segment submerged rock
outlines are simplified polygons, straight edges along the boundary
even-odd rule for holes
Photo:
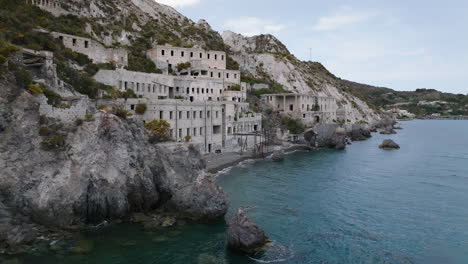
[[[227,243],[229,248],[233,250],[249,254],[251,254],[262,250],[262,249],[269,241],[265,234],[263,230],[258,227],[256,223],[249,219],[245,214],[244,208],[239,208],[235,216],[229,219],[228,223],[227,238]]]
[[[386,128],[386,129],[380,132],[380,134],[390,135],[391,134],[397,134],[397,132],[391,128]]]
[[[382,144],[378,147],[380,148],[385,149],[399,149],[400,147],[399,145],[392,140],[391,139],[387,139],[385,140],[384,140]]]
[[[275,151],[272,155],[272,157],[271,157],[273,161],[278,162],[283,161],[285,158],[285,154],[283,150],[277,150],[279,151]]]

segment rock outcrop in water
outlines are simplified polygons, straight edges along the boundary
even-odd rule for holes
[[[388,135],[393,134],[397,134],[395,130],[392,129],[394,128],[389,127],[380,132],[380,134]]]
[[[385,149],[399,149],[400,147],[399,145],[392,140],[391,139],[387,139],[385,140],[384,140],[382,144],[378,147],[380,148]]]
[[[11,245],[21,241],[26,242],[32,238],[15,238],[19,233],[14,231],[16,227],[26,231],[29,222],[43,226],[62,228],[74,225],[81,225],[115,219],[126,219],[134,212],[145,212],[158,208],[174,211],[183,216],[194,219],[211,219],[223,217],[227,209],[227,196],[215,182],[211,175],[204,172],[205,163],[200,154],[193,146],[185,144],[167,146],[163,144],[149,144],[142,122],[134,120],[125,120],[106,112],[100,112],[91,119],[79,124],[63,124],[55,120],[39,117],[39,106],[33,95],[16,87],[13,76],[0,79],[0,201],[8,201],[8,206],[0,205],[0,245]]]
[[[304,139],[309,142],[309,145],[315,147],[325,147],[339,149],[345,149],[346,145],[346,131],[337,124],[321,124],[315,126],[315,127],[304,132]]]
[[[229,219],[228,223],[227,238],[227,243],[229,248],[236,251],[245,253],[250,254],[260,251],[269,241],[262,229],[258,227],[256,223],[249,219],[245,214],[245,208],[239,208],[235,216]]]
[[[351,128],[351,130],[348,134],[348,135],[352,141],[361,141],[366,140],[372,137],[371,132],[371,131],[362,125],[360,124],[353,124]]]

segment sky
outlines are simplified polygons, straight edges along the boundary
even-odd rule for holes
[[[291,53],[300,59],[320,62],[338,77],[358,82],[400,90],[414,90],[418,88],[429,88],[447,92],[468,94],[468,0],[393,0],[389,1],[377,0],[292,0],[288,1],[268,0],[155,0],[158,2],[170,5],[192,20],[206,19],[213,29],[221,33],[226,29],[249,36],[261,34],[273,34],[288,47]]]

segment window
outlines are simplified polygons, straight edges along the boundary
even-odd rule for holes
[[[131,110],[135,110],[135,105],[131,105],[130,108]]]
[[[234,79],[237,79],[237,74],[234,74]]]
[[[221,58],[221,60],[224,60],[224,55],[222,55]]]
[[[213,134],[220,134],[221,132],[221,126],[217,125],[218,126],[213,126]]]
[[[190,52],[190,57],[193,57],[193,52]]]
[[[201,118],[203,118],[203,111],[200,111],[199,116]]]
[[[226,73],[226,77],[229,78],[229,73]]]
[[[59,36],[59,38],[62,42],[63,40],[63,36]]]
[[[219,111],[216,111],[215,114],[215,115],[217,119],[219,115]]]
[[[182,119],[182,111],[179,111],[179,119]]]
[[[170,120],[174,119],[173,118],[173,112],[171,111],[169,112],[170,116]]]
[[[197,94],[200,94],[200,88],[197,88]]]
[[[218,73],[218,78],[221,78],[221,73]]]
[[[182,138],[183,134],[182,136],[182,129],[179,129],[179,138]]]
[[[210,118],[210,111],[207,111],[207,118]]]
[[[202,53],[198,54],[200,55],[200,58],[202,58]]]
[[[174,56],[174,52],[175,51],[171,50],[171,56]]]
[[[77,40],[75,39],[72,40],[72,45],[75,46],[76,46],[76,44]]]
[[[213,72],[210,72],[210,77],[213,78]]]
[[[209,60],[210,58],[210,54],[208,52],[207,57]]]
[[[163,111],[159,111],[159,119],[162,120],[163,118]]]
[[[196,119],[196,111],[193,111],[193,119]]]
[[[193,128],[193,136],[197,136],[197,128]]]
[[[200,136],[203,136],[203,127],[200,127],[200,131],[199,129],[200,133]]]
[[[190,111],[187,111],[187,119],[190,119]]]
[[[165,56],[165,50],[161,50],[161,55],[164,56]]]
[[[181,57],[184,57],[184,51],[181,51]]]
[[[187,136],[190,136],[190,128],[185,129],[187,130]]]
[[[90,42],[86,41],[83,43],[85,44],[85,48],[88,48],[89,43]]]
[[[217,54],[215,54],[215,60],[217,60]]]

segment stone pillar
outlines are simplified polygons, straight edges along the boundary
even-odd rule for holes
[[[286,108],[286,95],[283,95],[283,111],[286,112],[287,111]]]

